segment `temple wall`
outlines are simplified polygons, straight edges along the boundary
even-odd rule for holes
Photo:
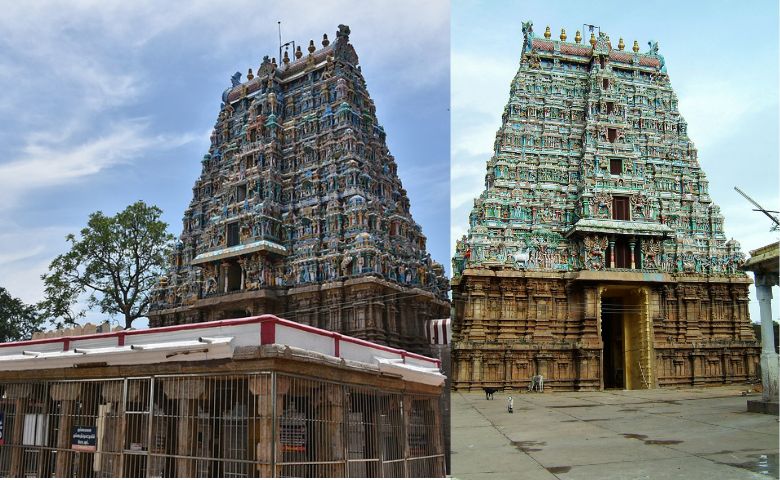
[[[546,277],[491,276],[465,276],[453,286],[454,321],[453,326],[453,389],[493,388],[526,388],[532,375],[544,374],[546,387],[563,390],[594,390],[602,387],[602,340],[599,332],[600,306],[600,286],[593,282],[577,282],[554,273]],[[747,283],[727,282],[721,283],[700,277],[674,283],[642,284],[608,284],[612,287],[636,289],[634,301],[643,308],[624,313],[628,388],[710,385],[745,381],[756,376],[759,351],[747,312]]]
[[[375,279],[365,278],[319,285],[314,285],[286,290],[277,290],[272,299],[259,297],[252,292],[225,295],[196,305],[194,309],[174,309],[150,315],[150,326],[155,327],[267,314],[278,314],[296,322],[423,354],[430,353],[423,327],[426,321],[450,316],[450,308],[448,303],[423,290],[399,288],[391,283]]]

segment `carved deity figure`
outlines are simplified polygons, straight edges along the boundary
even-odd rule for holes
[[[600,236],[596,235],[592,236],[589,235],[584,238],[585,256],[585,268],[593,270],[602,270],[605,266],[605,252],[608,244],[608,240],[606,236]]]
[[[651,239],[641,242],[641,247],[643,266],[644,268],[653,269],[659,268],[659,263],[660,259],[659,257],[661,249],[660,242],[654,239]]]
[[[599,218],[612,218],[612,198],[610,194],[606,192],[598,192],[594,195],[593,202],[593,213],[594,217]]]

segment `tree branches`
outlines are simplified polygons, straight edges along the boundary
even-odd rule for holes
[[[162,274],[166,261],[172,250],[171,245],[174,237],[167,232],[167,224],[160,220],[161,210],[155,206],[149,206],[140,200],[113,216],[106,216],[100,211],[91,214],[87,225],[80,233],[80,237],[70,234],[65,238],[71,245],[70,251],[58,256],[51,262],[48,273],[42,276],[45,286],[46,298],[40,305],[51,319],[59,324],[72,323],[84,313],[74,311],[80,295],[88,293],[88,308],[99,307],[102,313],[124,316],[125,328],[129,328],[135,319],[146,315],[149,294],[157,278]]]

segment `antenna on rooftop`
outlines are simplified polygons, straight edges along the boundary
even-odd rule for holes
[[[767,216],[773,221],[775,225],[771,228],[771,232],[780,229],[780,220],[774,215],[772,213],[778,214],[779,212],[765,209],[745,193],[742,190],[735,186],[734,189],[757,208],[753,209],[753,211],[759,211],[763,213]]]
[[[279,47],[279,65],[282,65],[282,48],[285,47],[292,45],[293,51],[293,55],[295,52],[295,41],[285,42],[287,43],[282,44],[281,23],[281,21],[278,21]]]
[[[587,30],[591,33],[595,32],[594,31],[594,29],[598,29],[598,33],[600,34],[601,33],[600,28],[600,26],[593,25],[589,24],[583,24],[583,30],[584,32],[586,26],[587,28]]]
[[[279,47],[279,53],[278,58],[281,65],[282,51],[282,46],[281,25],[281,21],[277,21],[278,27]]]

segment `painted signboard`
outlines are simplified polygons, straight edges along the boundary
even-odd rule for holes
[[[72,429],[72,434],[71,449],[82,452],[95,452],[97,449],[97,426],[74,426]]]

